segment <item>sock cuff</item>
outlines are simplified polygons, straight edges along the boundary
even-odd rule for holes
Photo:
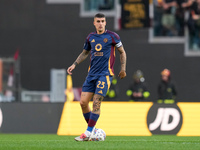
[[[95,126],[91,127],[89,125],[86,131],[92,132],[92,131],[94,127]]]
[[[91,114],[91,111],[87,113],[83,113],[83,115],[85,119],[89,119]]]
[[[91,112],[90,119],[96,121],[98,120],[99,116],[99,114],[95,114]]]

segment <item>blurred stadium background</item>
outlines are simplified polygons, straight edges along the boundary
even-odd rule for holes
[[[66,68],[71,65],[82,50],[85,39],[89,33],[94,31],[93,20],[93,16],[98,12],[103,12],[107,17],[107,29],[117,32],[120,36],[127,54],[127,77],[122,80],[118,80],[119,93],[118,98],[106,101],[113,101],[103,104],[104,106],[114,103],[130,103],[134,107],[145,108],[141,110],[142,116],[133,117],[136,122],[138,118],[145,129],[141,129],[145,133],[131,135],[171,134],[177,134],[181,128],[181,124],[192,122],[186,119],[194,115],[194,120],[189,127],[194,129],[195,123],[195,130],[200,123],[195,121],[200,119],[199,105],[200,99],[199,89],[200,81],[200,71],[199,67],[200,61],[200,49],[193,49],[190,45],[188,30],[187,26],[184,27],[184,33],[180,35],[158,35],[154,34],[155,16],[155,1],[138,0],[138,1],[125,0],[121,1],[107,0],[42,0],[38,1],[34,0],[12,0],[8,1],[0,1],[0,83],[0,132],[5,133],[57,133],[64,106],[66,99],[65,91],[66,89]],[[160,73],[165,67],[171,70],[173,80],[176,84],[178,93],[176,100],[177,104],[165,105],[156,104],[158,98],[157,91],[157,87],[160,80]],[[176,109],[181,114],[176,129],[172,132],[156,130],[150,133],[147,129],[147,123],[152,123],[159,108],[163,108],[166,113],[169,108]],[[129,102],[126,92],[132,79],[133,74],[138,68],[142,70],[145,76],[145,80],[148,84],[148,88],[151,96],[144,102],[135,103]],[[78,94],[86,76],[89,63],[88,59],[76,68],[72,77],[74,90],[77,100]],[[117,75],[120,69],[119,55],[116,52],[115,73]],[[187,135],[188,131],[192,135],[200,135],[200,131],[183,130],[181,135]],[[153,105],[156,109],[151,114],[155,116],[147,122],[147,115]],[[169,113],[168,124],[177,118]],[[63,131],[64,134],[74,135],[74,133]],[[116,135],[116,131],[112,131],[109,135]],[[132,111],[133,116],[139,112]],[[80,111],[79,105],[77,104],[77,111]],[[100,119],[100,125],[104,123]],[[71,110],[66,111],[71,114]],[[72,117],[67,114],[67,118]],[[185,104],[190,106],[188,109]],[[136,125],[135,129],[140,125]]]

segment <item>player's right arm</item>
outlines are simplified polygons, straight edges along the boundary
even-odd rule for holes
[[[122,79],[126,77],[126,53],[122,45],[121,47],[119,47],[117,48],[120,54],[121,69],[121,70],[118,76]]]
[[[67,73],[71,75],[73,70],[74,70],[76,66],[86,59],[89,54],[89,51],[88,51],[84,49],[83,49],[82,53],[78,56],[75,62],[67,69]]]

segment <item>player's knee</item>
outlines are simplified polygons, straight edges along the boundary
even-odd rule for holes
[[[85,101],[80,101],[80,104],[82,108],[84,108],[88,106],[88,103],[84,102]]]

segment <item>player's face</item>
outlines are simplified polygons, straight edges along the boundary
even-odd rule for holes
[[[106,24],[106,22],[105,18],[94,18],[94,25],[98,34],[100,34],[104,33]]]

